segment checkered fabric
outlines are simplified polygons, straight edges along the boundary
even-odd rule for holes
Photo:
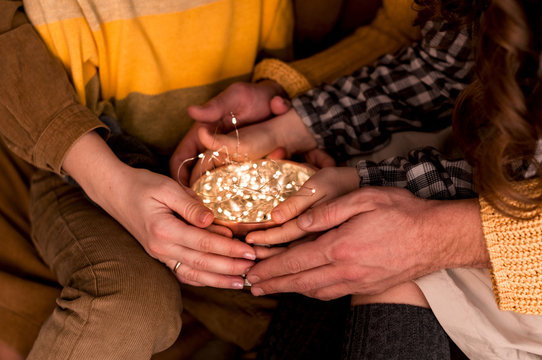
[[[412,130],[433,131],[451,125],[451,114],[455,100],[471,79],[473,61],[470,31],[466,27],[452,29],[445,24],[429,21],[422,28],[422,41],[404,49],[395,55],[386,55],[380,58],[374,66],[367,66],[352,75],[341,78],[334,83],[316,88],[293,100],[293,104],[297,112],[314,135],[320,146],[339,158],[371,152],[385,145],[393,132]],[[447,161],[432,148],[412,152],[407,159],[402,158],[390,159],[379,164],[362,161],[358,165],[362,185],[398,186],[407,188],[417,195],[426,198],[461,198],[475,196],[472,183],[472,168],[464,161]]]
[[[451,113],[456,97],[470,81],[473,62],[469,32],[466,27],[449,31],[444,24],[428,21],[422,29],[422,41],[411,46],[394,55],[386,55],[380,58],[374,66],[364,67],[354,74],[338,79],[335,83],[315,88],[293,100],[294,108],[312,132],[321,147],[340,157],[362,154],[373,151],[387,142],[392,132],[411,130],[433,131],[450,125]]]
[[[436,149],[428,147],[420,150],[414,150],[409,153],[408,158],[396,157],[377,163],[369,161],[359,161],[356,166],[361,179],[360,186],[388,186],[406,188],[418,197],[429,199],[450,199],[471,198],[476,196],[472,180],[472,168],[465,160],[446,160]]]

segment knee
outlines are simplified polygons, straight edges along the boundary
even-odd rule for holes
[[[165,350],[175,342],[181,330],[181,316],[182,306],[180,288],[177,280],[165,266],[144,254],[144,256],[132,257],[124,261],[116,261],[103,264],[104,272],[96,271],[98,282],[98,295],[94,300],[95,305],[99,306],[102,313],[107,317],[107,321],[115,320],[122,324],[132,336],[144,338],[148,341],[153,339],[155,343],[154,347],[156,351]],[[100,279],[103,286],[100,287]]]

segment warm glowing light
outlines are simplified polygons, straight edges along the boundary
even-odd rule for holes
[[[233,163],[208,172],[191,187],[203,200],[204,204],[211,209],[217,219],[239,222],[261,222],[271,220],[270,213],[274,207],[298,191],[308,178],[313,174],[313,170],[303,165],[288,161],[257,160],[249,162]],[[307,196],[314,193],[313,189],[309,189]]]

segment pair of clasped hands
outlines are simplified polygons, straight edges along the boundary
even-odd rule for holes
[[[66,155],[63,167],[81,186],[89,197],[106,211],[136,238],[148,254],[172,269],[180,282],[192,285],[234,289],[243,289],[245,276],[252,285],[251,292],[256,295],[284,292],[295,292],[320,299],[333,299],[349,294],[378,294],[414,278],[451,265],[475,264],[472,248],[485,250],[479,222],[479,209],[476,201],[429,201],[416,198],[406,190],[393,188],[358,187],[359,179],[355,168],[335,167],[331,157],[316,149],[317,141],[281,93],[282,89],[273,81],[264,81],[256,84],[244,83],[234,84],[203,106],[193,106],[188,109],[189,114],[196,122],[177,148],[170,161],[171,177],[131,167],[121,162],[96,132],[89,133],[76,142]],[[305,153],[307,161],[321,168],[303,186],[315,190],[312,196],[292,196],[274,209],[270,215],[277,226],[268,230],[249,233],[243,242],[236,239],[228,228],[213,224],[213,214],[188,186],[178,186],[190,182],[189,166],[180,167],[184,161],[206,151],[220,149],[225,146],[255,159],[265,157],[287,157],[297,153]],[[235,113],[238,122],[240,141],[238,149],[230,114]],[[288,244],[288,246],[266,248],[250,244]],[[201,175],[200,163],[191,171],[194,177]],[[213,135],[218,125],[221,133]],[[452,224],[461,224],[452,230]]]

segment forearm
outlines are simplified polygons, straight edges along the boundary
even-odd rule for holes
[[[306,124],[317,137],[319,146],[343,155],[353,155],[373,151],[387,142],[392,132],[411,130],[431,131],[446,127],[450,124],[451,114],[456,97],[470,81],[472,64],[470,41],[467,29],[453,30],[446,30],[437,23],[429,22],[423,28],[424,37],[422,41],[395,55],[385,55],[372,67],[364,67],[354,74],[341,78],[332,84],[313,89],[293,100],[293,106]]]
[[[413,25],[417,12],[412,8],[413,0],[386,0],[383,4],[374,19],[369,25],[358,28],[355,32],[329,48],[313,56],[290,63],[291,67],[306,77],[313,86],[334,81],[338,78],[352,73],[363,66],[371,64],[384,54],[391,54],[419,39],[419,28]]]
[[[101,128],[104,134],[107,130],[96,116],[78,102],[73,88],[61,63],[53,57],[19,8],[20,2],[0,0],[0,72],[0,135],[8,147],[19,156],[38,167],[52,171],[60,172],[62,162],[67,151],[76,140],[90,131]]]
[[[478,199],[430,201],[431,205],[422,214],[421,237],[431,250],[431,254],[426,254],[435,268],[428,267],[424,273],[450,268],[465,267],[490,268],[490,261],[482,226]]]
[[[122,180],[122,175],[130,171],[130,167],[121,162],[112,151],[103,139],[95,132],[90,132],[82,137],[74,143],[67,153],[62,166],[63,170],[69,174],[82,188],[91,199],[102,206],[107,198],[114,196],[112,189],[119,189],[117,183]]]
[[[313,87],[325,82],[331,82],[340,77],[351,73],[363,66],[370,64],[383,54],[391,53],[419,38],[419,29],[412,25],[417,12],[412,9],[412,0],[386,0],[370,25],[360,27],[353,33],[327,49],[310,57],[289,63],[285,63],[278,60],[265,60],[257,65],[253,76],[254,82],[263,79],[273,79],[282,86],[291,97],[297,96]]]

